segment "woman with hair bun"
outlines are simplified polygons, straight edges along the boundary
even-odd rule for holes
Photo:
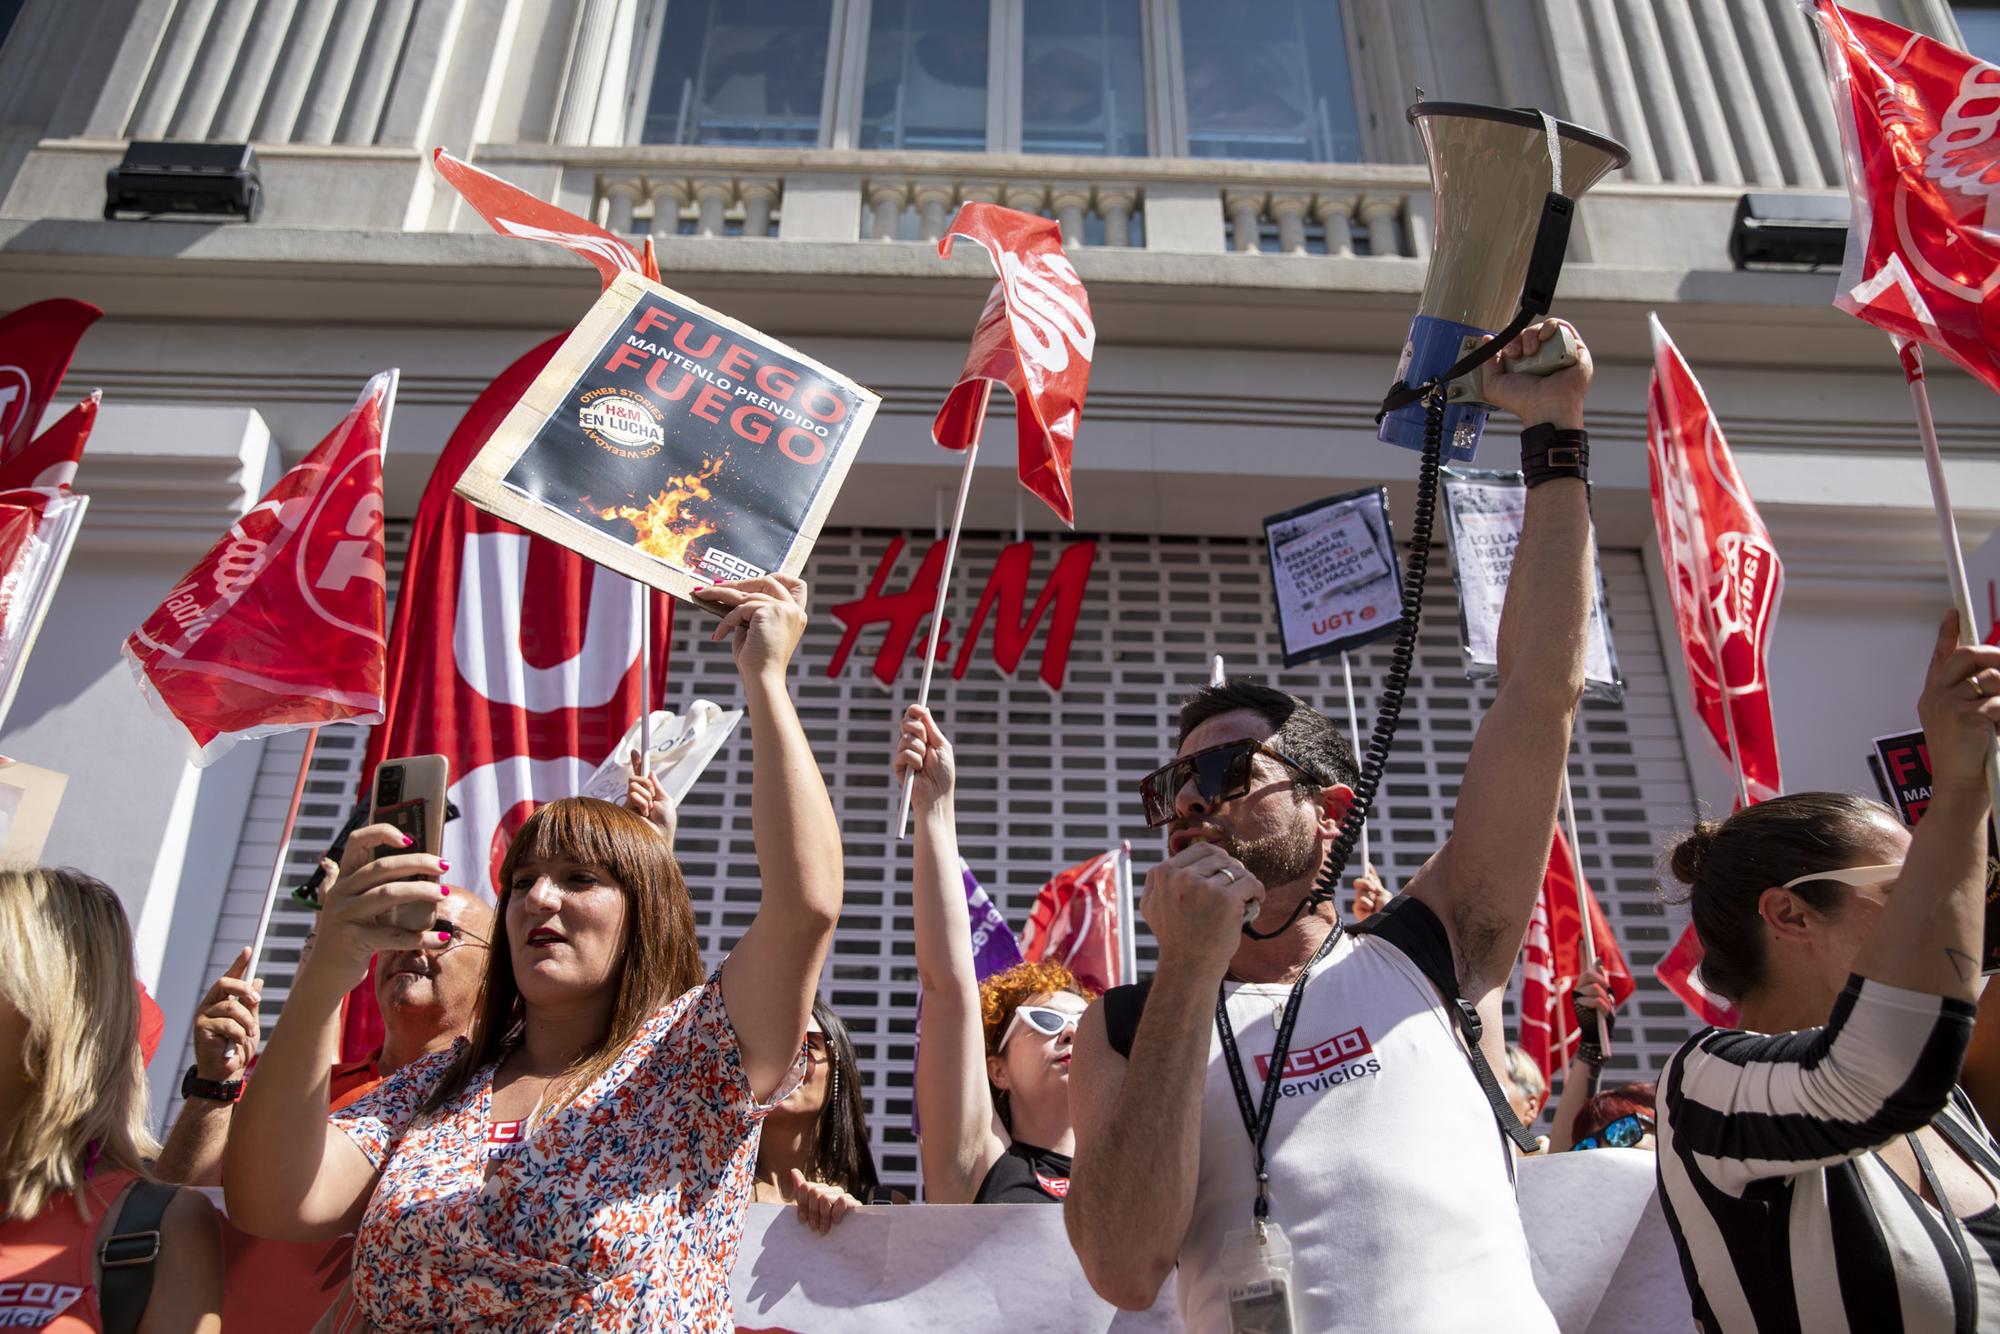
[[[1742,1029],[1700,1032],[1669,1058],[1659,1081],[1657,1140],[1661,1197],[1690,1288],[1695,1318],[1709,1334],[1772,1330],[1976,1330],[2000,1327],[2000,1149],[1957,1083],[1979,997],[1989,801],[1983,775],[2000,717],[2000,647],[1957,647],[1957,615],[1944,618],[1919,704],[1935,778],[1931,802],[1914,837],[1880,803],[1825,791],[1781,797],[1698,826],[1672,850],[1672,873],[1686,884],[1707,986],[1737,1003]]]

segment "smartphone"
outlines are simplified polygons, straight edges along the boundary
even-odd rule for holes
[[[369,824],[387,823],[415,841],[407,848],[386,847],[376,850],[376,858],[412,852],[438,855],[442,853],[449,766],[445,756],[436,754],[385,760],[377,768],[371,796]],[[435,918],[435,905],[427,903],[400,905],[389,915],[398,927],[407,930],[426,930]]]

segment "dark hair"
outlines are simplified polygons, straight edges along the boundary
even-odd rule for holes
[[[1656,1113],[1657,1085],[1652,1081],[1626,1083],[1594,1095],[1577,1114],[1572,1126],[1571,1142],[1599,1133],[1612,1122],[1628,1115],[1639,1113],[1652,1117]]]
[[[858,1064],[848,1028],[824,1000],[816,997],[811,1011],[825,1037],[830,1070],[828,1094],[819,1114],[814,1150],[814,1178],[837,1186],[866,1204],[880,1184],[867,1133],[865,1103]]]
[[[1897,819],[1889,809],[1878,802],[1847,793],[1809,792],[1783,796],[1739,810],[1722,822],[1702,820],[1672,849],[1669,866],[1674,877],[1690,887],[1686,895],[1668,901],[1688,903],[1703,952],[1699,970],[1708,989],[1737,1002],[1761,985],[1766,971],[1766,942],[1758,904],[1763,891],[1812,871],[1840,869],[1873,854]],[[1817,912],[1832,915],[1842,909],[1852,891],[1835,881],[1806,881],[1791,890]]]
[[[647,1020],[664,1005],[704,980],[690,896],[668,843],[650,821],[616,804],[577,796],[547,803],[529,817],[509,846],[498,875],[498,894],[486,971],[467,1046],[424,1106],[426,1111],[441,1108],[464,1089],[475,1071],[501,1058],[516,1043],[525,1018],[525,1006],[514,974],[506,924],[506,907],[517,869],[523,862],[562,859],[602,868],[623,889],[628,907],[623,947],[614,980],[615,996],[608,1030],[598,1045],[567,1075],[547,1103],[557,1110],[606,1071]]]
[[[1321,788],[1339,785],[1354,787],[1360,779],[1353,745],[1328,718],[1299,697],[1253,680],[1232,680],[1223,685],[1203,687],[1186,698],[1180,707],[1178,744],[1184,743],[1191,732],[1214,717],[1241,710],[1253,711],[1273,727],[1276,746],[1313,776],[1319,787],[1300,781],[1300,796],[1313,798]]]

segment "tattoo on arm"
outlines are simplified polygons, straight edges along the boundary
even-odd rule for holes
[[[1954,948],[1947,947],[1946,952],[1962,982],[1970,982],[1979,975],[1980,969],[1979,961],[1969,954]]]

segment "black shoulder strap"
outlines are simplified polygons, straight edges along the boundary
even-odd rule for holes
[[[1374,935],[1401,950],[1446,999],[1446,1006],[1465,1038],[1469,1063],[1502,1132],[1525,1152],[1535,1152],[1537,1140],[1520,1122],[1481,1049],[1482,1022],[1474,1005],[1462,997],[1449,936],[1444,924],[1426,904],[1403,893],[1351,928],[1358,935]]]
[[[178,1187],[141,1178],[134,1181],[119,1212],[112,1235],[99,1248],[100,1275],[99,1302],[105,1334],[136,1334],[149,1301],[160,1244],[160,1226],[165,1212],[178,1191]]]
[[[1103,994],[1102,1001],[1107,1039],[1114,1050],[1129,1059],[1152,980],[1150,976],[1139,983],[1114,987]]]

